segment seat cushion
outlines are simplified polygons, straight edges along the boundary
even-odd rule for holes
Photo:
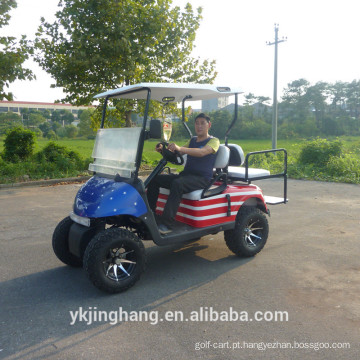
[[[244,167],[234,166],[229,166],[228,169],[228,177],[232,179],[246,180],[245,179],[245,169]],[[248,168],[248,179],[250,180],[253,178],[261,177],[270,175],[270,171],[263,169],[252,168]]]
[[[201,195],[203,191],[201,188],[200,190],[196,190],[186,194],[183,194],[182,198],[184,198],[190,200],[199,200],[201,199]],[[160,189],[160,193],[165,195],[169,195],[170,191],[169,189],[161,188]]]

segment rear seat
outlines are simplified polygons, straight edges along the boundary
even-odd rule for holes
[[[248,168],[248,176],[246,179],[246,169],[242,166],[245,160],[244,152],[240,146],[236,144],[229,144],[226,146],[221,144],[217,153],[215,162],[214,167],[214,174],[216,175],[221,174],[229,163],[228,169],[227,178],[232,180],[239,181],[248,181],[254,178],[271,175],[269,171],[264,169]],[[204,190],[197,190],[183,195],[183,199],[196,200],[200,200],[202,196]],[[168,195],[170,191],[161,187],[160,193]],[[184,160],[186,161],[186,156],[184,156]]]
[[[270,172],[268,170],[255,168],[248,168],[248,175],[246,179],[246,169],[242,166],[245,160],[245,156],[243,150],[239,145],[235,144],[228,144],[230,151],[230,156],[228,170],[228,178],[232,180],[247,181],[256,178],[270,175]]]

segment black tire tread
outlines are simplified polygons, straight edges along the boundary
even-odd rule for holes
[[[68,243],[69,230],[73,222],[70,217],[66,217],[57,225],[54,231],[52,238],[52,244],[53,250],[58,259],[67,265],[74,267],[82,267],[82,260],[71,253],[70,254]]]
[[[260,209],[253,207],[246,207],[241,208],[237,216],[235,228],[232,230],[226,230],[224,233],[225,242],[231,252],[232,251],[235,255],[242,257],[251,257],[255,255],[261,251],[265,245],[267,240],[269,228],[267,219],[264,213]],[[264,222],[264,227],[265,233],[263,234],[264,240],[259,246],[251,250],[245,246],[241,238],[242,236],[242,231],[251,216],[256,216],[261,217]]]
[[[97,234],[89,243],[85,251],[83,261],[85,270],[89,279],[93,284],[93,285],[99,289],[109,293],[117,293],[125,291],[134,285],[139,279],[145,269],[146,261],[145,249],[141,239],[131,232],[125,229],[115,228],[116,227],[104,230]],[[109,243],[117,237],[120,238],[126,238],[129,240],[134,242],[138,247],[143,261],[138,265],[137,273],[122,286],[119,282],[118,287],[116,283],[104,280],[105,276],[102,276],[97,269],[97,263],[102,260],[98,258],[101,249],[109,245]]]

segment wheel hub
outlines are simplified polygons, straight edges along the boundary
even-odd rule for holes
[[[130,277],[133,270],[136,265],[136,259],[132,257],[134,250],[127,250],[121,247],[121,248],[114,249],[110,250],[110,255],[107,260],[103,262],[104,266],[104,269],[106,273],[106,277],[112,280],[117,282],[125,279],[126,278]]]
[[[249,247],[256,247],[258,242],[262,240],[261,233],[257,232],[260,230],[261,232],[262,228],[263,227],[257,227],[255,222],[249,224],[249,226],[244,229],[244,237],[246,242]]]

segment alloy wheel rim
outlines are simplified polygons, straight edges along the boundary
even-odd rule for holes
[[[244,238],[246,245],[250,248],[254,248],[260,244],[262,240],[262,234],[263,228],[264,227],[260,226],[259,220],[254,220],[256,221],[250,220],[244,231]]]
[[[135,270],[137,262],[135,250],[133,249],[129,249],[121,245],[121,246],[114,248],[109,249],[106,260],[103,261],[103,265],[106,277],[113,281],[119,282],[128,279],[132,275]]]

